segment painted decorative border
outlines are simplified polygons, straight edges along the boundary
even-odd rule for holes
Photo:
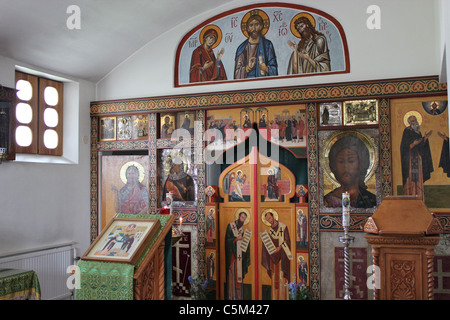
[[[392,195],[393,190],[392,183],[392,165],[391,144],[390,121],[390,114],[389,112],[390,108],[389,99],[379,99],[379,115],[380,151],[379,149],[380,154],[379,158],[380,164],[380,168],[382,180],[382,196]]]
[[[306,107],[307,121],[308,122],[307,129],[308,177],[308,191],[309,213],[309,246],[310,254],[309,258],[310,278],[310,286],[313,297],[320,297],[320,254],[319,245],[320,247],[319,231],[320,227],[319,222],[319,175],[318,170],[319,160],[317,134],[317,111],[316,103],[308,103]]]
[[[206,201],[206,164],[197,164],[198,168],[197,187],[197,215],[198,243],[197,248],[198,272],[202,277],[206,278],[206,223],[205,219],[206,217],[205,213]],[[205,110],[198,110],[196,119],[200,121],[195,121],[195,131],[200,132],[203,137],[206,114]],[[202,140],[194,140],[194,148],[203,152],[204,145]]]
[[[359,99],[399,97],[423,95],[440,95],[447,94],[447,85],[439,83],[437,76],[416,78],[385,80],[376,80],[369,82],[326,84],[310,86],[310,85],[291,87],[210,93],[204,93],[174,96],[165,96],[123,100],[97,101],[91,103],[91,116],[119,114],[127,112],[133,114],[173,110],[211,108],[219,108],[272,105],[276,103],[315,102],[336,101],[342,99]]]
[[[96,239],[99,233],[99,227],[98,223],[99,219],[98,212],[98,190],[99,192],[98,185],[99,181],[98,172],[98,146],[99,130],[98,132],[99,124],[99,117],[91,117],[91,141],[90,164],[90,204],[91,208],[90,219],[90,239],[91,243]]]
[[[157,199],[155,195],[157,195],[157,182],[158,178],[157,165],[157,152],[156,148],[157,144],[157,114],[150,114],[149,117],[149,161],[150,165],[149,172],[149,194],[154,196],[150,196],[150,210],[155,213],[157,209]]]
[[[130,150],[148,150],[149,148],[149,143],[147,140],[131,141],[124,140],[120,141],[100,141],[98,144],[98,148],[103,151],[109,151]]]

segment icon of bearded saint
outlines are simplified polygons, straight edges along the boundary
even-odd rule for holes
[[[234,78],[239,79],[272,76],[278,75],[278,67],[276,53],[272,42],[265,37],[270,25],[270,20],[265,12],[261,10],[253,10],[244,15],[241,24],[241,30],[247,39],[240,44],[236,50],[235,59]]]
[[[172,192],[173,196],[173,201],[195,201],[195,188],[193,178],[184,171],[184,164],[180,158],[171,160],[171,165],[170,169],[169,174],[164,184],[163,192],[162,192],[165,198],[166,193]]]
[[[334,143],[330,150],[329,157],[329,165],[331,170],[340,186],[324,196],[324,204],[328,207],[338,207],[342,206],[342,194],[346,191],[350,193],[351,206],[357,208],[371,208],[376,206],[376,195],[367,190],[367,186],[365,180],[370,164],[370,157],[368,148],[362,140],[355,136],[345,136]]]
[[[289,40],[288,45],[293,51],[289,60],[287,74],[301,74],[325,72],[331,71],[330,56],[326,36],[315,29],[315,19],[309,13],[303,12],[296,15],[291,22],[291,31],[294,36],[300,39],[298,44]]]

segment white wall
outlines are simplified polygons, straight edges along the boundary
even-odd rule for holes
[[[15,252],[75,241],[75,245],[82,255],[89,245],[90,239],[90,150],[89,139],[83,141],[83,136],[90,137],[90,102],[95,98],[95,84],[84,81],[80,81],[63,75],[57,75],[70,80],[65,86],[65,115],[67,123],[64,127],[65,157],[63,163],[42,163],[21,161],[6,161],[0,164],[0,256]],[[0,84],[14,88],[15,65],[25,65],[11,59],[0,57]],[[51,73],[47,70],[41,70],[37,67],[25,66],[39,71]]]
[[[288,0],[282,2],[299,4],[321,10],[335,17],[342,25],[347,37],[350,60],[350,74],[328,75],[290,79],[283,79],[214,85],[174,88],[174,74],[175,54],[178,43],[187,32],[204,21],[224,11],[255,3],[255,1],[237,0],[221,7],[220,10],[211,11],[193,18],[168,31],[141,49],[118,66],[97,84],[97,100],[104,100],[145,97],[216,91],[236,90],[269,87],[316,84],[391,78],[438,75],[441,69],[439,8],[441,4],[436,0],[339,0],[323,0],[319,1],[305,0],[301,2]],[[366,22],[369,16],[366,9],[371,5],[378,5],[381,10],[381,30],[368,30]]]

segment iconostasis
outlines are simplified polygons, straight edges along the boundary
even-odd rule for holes
[[[446,86],[439,83],[437,77],[416,78],[261,89],[91,102],[91,240],[95,240],[99,232],[117,212],[160,214],[160,209],[169,206],[183,235],[173,248],[172,293],[177,296],[189,296],[189,276],[208,280],[209,297],[219,299],[288,299],[285,283],[297,282],[309,286],[313,297],[342,298],[343,286],[340,261],[343,253],[336,234],[342,231],[342,191],[351,188],[350,231],[362,235],[362,227],[387,195],[421,193],[425,202],[437,215],[447,234],[449,230],[450,205],[442,194],[448,194],[450,169],[448,165],[448,118]],[[175,87],[209,85],[220,82],[259,81],[351,72],[345,33],[338,20],[326,13],[312,8],[291,4],[264,3],[230,10],[207,20],[186,33],[176,50]],[[429,152],[425,160],[429,168],[420,183],[403,183],[403,172],[415,172],[402,166],[404,155],[401,150],[403,131],[413,123],[412,114],[426,138]],[[284,234],[289,233],[284,252],[285,261],[281,269],[264,258],[274,253],[272,245],[282,244],[281,233],[274,229],[274,221],[280,222]],[[365,280],[370,255],[367,244],[358,243],[351,251],[358,260],[354,270]],[[237,266],[229,261],[227,239],[241,232],[240,258],[246,259]],[[361,283],[353,294],[356,299],[368,299],[367,284]],[[254,37],[264,43],[264,50],[256,54],[251,44]],[[315,69],[308,66],[301,57],[308,49],[310,58],[316,59]],[[311,48],[300,39],[312,35],[319,41]],[[275,277],[285,279],[282,286]],[[237,281],[230,280],[230,271]],[[306,24],[310,30],[303,34]]]
[[[320,293],[320,271],[325,268],[320,262],[320,234],[326,232],[338,232],[342,230],[340,209],[327,200],[333,191],[339,188],[338,181],[329,164],[331,150],[340,140],[357,139],[365,151],[366,167],[363,192],[367,203],[351,209],[351,230],[359,233],[367,218],[375,211],[384,195],[402,194],[400,161],[401,125],[405,128],[404,116],[409,112],[420,113],[423,132],[433,131],[429,138],[434,171],[425,183],[425,201],[438,201],[428,192],[445,192],[448,169],[444,165],[446,139],[441,137],[448,133],[445,89],[433,78],[377,82],[365,84],[332,85],[325,92],[341,92],[340,100],[333,97],[335,102],[323,101],[323,87],[268,89],[273,98],[261,102],[254,99],[260,93],[234,92],[215,94],[200,94],[196,105],[185,106],[190,97],[154,98],[124,101],[92,102],[91,107],[92,138],[91,155],[91,237],[93,241],[104,224],[116,213],[116,196],[126,184],[127,174],[138,181],[134,194],[142,198],[134,203],[130,201],[124,210],[147,210],[152,214],[165,206],[164,185],[171,175],[171,167],[178,162],[176,173],[190,187],[174,202],[173,213],[182,219],[185,236],[180,243],[187,248],[178,248],[179,259],[192,273],[217,279],[218,273],[212,273],[208,267],[218,262],[220,241],[217,224],[212,228],[213,214],[217,215],[220,198],[217,179],[212,179],[211,192],[206,172],[208,166],[213,166],[218,159],[224,159],[223,152],[238,147],[239,141],[252,139],[243,129],[246,118],[251,117],[252,130],[260,132],[263,138],[270,138],[271,145],[279,145],[283,153],[303,164],[304,168],[300,170],[291,169],[296,178],[295,186],[306,186],[303,191],[295,193],[293,202],[300,204],[304,200],[307,225],[307,236],[300,249],[296,249],[298,268],[316,295]],[[303,142],[297,128],[297,139],[288,141],[280,133],[267,137],[264,127],[258,129],[260,119],[267,118],[269,125],[291,117],[304,121]],[[143,137],[123,139],[119,129],[124,117],[144,119],[148,126]],[[183,131],[184,135],[194,133],[190,139],[161,137],[166,115],[173,113],[174,127],[180,128],[190,120],[189,130]],[[448,206],[434,202],[431,207],[448,233]],[[220,136],[220,129],[214,127],[215,123],[231,127],[237,125],[233,139]],[[437,83],[433,90],[413,91],[416,81]],[[379,96],[379,91],[371,92],[371,88],[388,86],[395,89],[389,98]],[[435,100],[441,107],[441,114],[431,115],[423,108]],[[107,117],[112,125],[114,133],[106,137],[104,122]],[[300,102],[294,97],[303,97],[306,92],[315,92],[311,99]],[[214,100],[216,108],[210,110],[199,104],[203,98],[205,105]],[[360,111],[348,121],[346,112],[358,107]],[[230,96],[241,95],[240,104],[231,104]],[[359,99],[357,88],[366,88],[364,99]],[[180,288],[186,287],[182,277],[178,277]],[[194,140],[196,129],[203,139]],[[116,114],[118,105],[124,110],[120,115]],[[219,173],[227,167],[226,163],[219,166]],[[138,121],[129,122],[130,131]],[[188,290],[180,289],[179,294],[188,294]],[[295,232],[298,243],[302,236]],[[351,92],[347,100],[343,92]],[[299,194],[306,195],[301,201]],[[196,161],[196,153],[201,161]]]

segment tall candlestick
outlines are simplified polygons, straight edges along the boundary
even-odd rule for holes
[[[342,194],[342,223],[343,227],[349,227],[350,225],[350,195],[347,191],[343,193]]]
[[[344,300],[351,300],[351,296],[350,287],[351,287],[350,280],[350,261],[349,246],[355,238],[349,235],[350,217],[350,193],[346,192],[342,194],[342,211],[343,209],[342,218],[342,224],[344,231],[344,236],[339,237],[339,241],[344,244],[344,287],[345,291],[344,296]]]

